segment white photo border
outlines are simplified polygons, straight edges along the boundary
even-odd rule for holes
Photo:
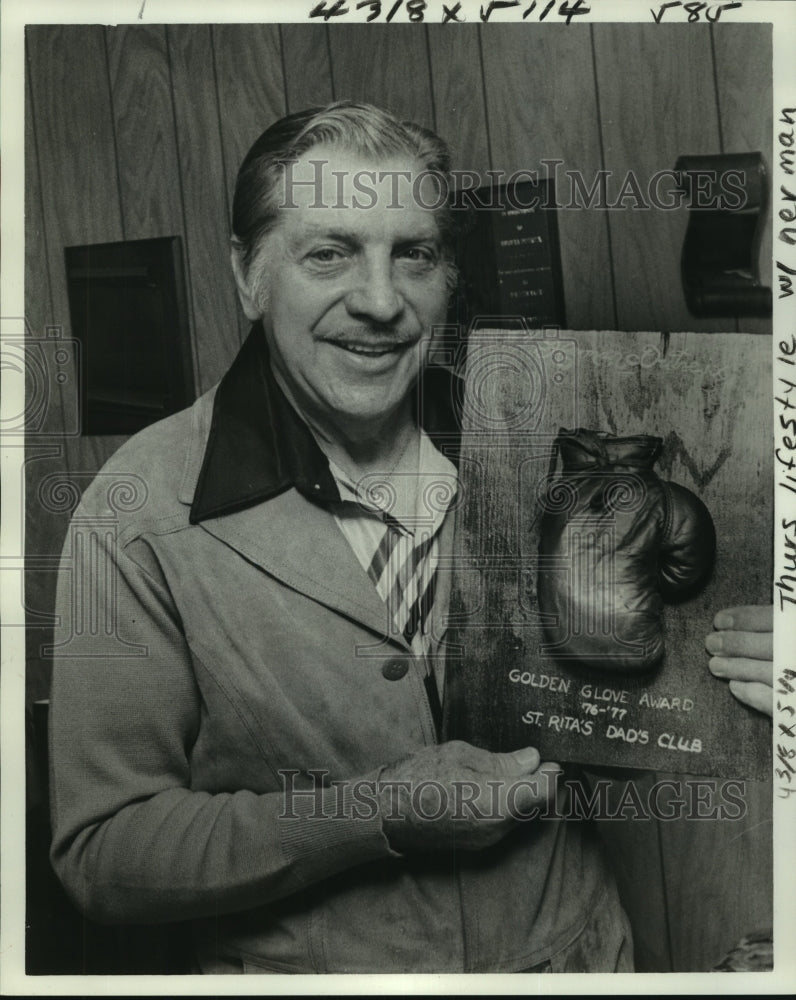
[[[775,588],[775,711],[772,737],[774,753],[774,908],[775,970],[768,973],[635,974],[547,976],[532,983],[523,975],[311,976],[26,976],[25,971],[25,836],[24,629],[13,625],[21,621],[21,562],[7,555],[24,551],[19,535],[25,500],[19,491],[25,449],[2,439],[2,524],[3,556],[0,595],[2,642],[0,749],[2,780],[0,903],[0,995],[173,995],[352,994],[385,993],[418,994],[539,993],[562,994],[696,993],[751,994],[790,993],[796,980],[796,949],[787,945],[796,938],[796,794],[781,794],[790,783],[775,772],[784,768],[780,748],[788,742],[780,727],[796,704],[796,666],[796,607]],[[24,31],[26,24],[285,23],[306,21],[317,0],[251,0],[190,2],[183,0],[6,0],[2,5],[0,114],[3,160],[0,310],[3,335],[15,334],[14,318],[24,317]],[[796,176],[781,155],[796,127],[796,0],[720,0],[706,5],[734,22],[773,23],[773,94],[774,148],[770,151],[773,230],[773,404],[775,449],[791,450],[776,398],[780,379],[796,379],[796,366],[788,354],[796,345],[796,295],[783,295],[777,277],[796,269],[796,227],[789,242],[789,202],[782,189],[796,193]],[[795,541],[796,497],[787,467],[775,462],[775,581],[788,572],[788,537]],[[589,12],[577,15],[580,23],[651,22],[665,4],[659,0],[572,0]],[[2,370],[2,415],[23,412],[24,380],[18,372]],[[662,15],[669,21],[687,21],[696,4],[669,4]],[[426,21],[439,21],[456,2],[427,0]],[[519,22],[523,6],[493,11],[493,23]],[[365,23],[370,12],[351,1],[345,23]],[[481,0],[463,0],[460,11],[471,21],[478,20]],[[406,23],[403,9],[392,23]]]

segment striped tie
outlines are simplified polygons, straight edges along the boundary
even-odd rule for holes
[[[431,642],[428,625],[433,604],[438,554],[438,536],[423,535],[417,545],[411,535],[400,530],[390,515],[384,515],[386,526],[384,536],[371,561],[368,572],[382,598],[388,606],[392,625],[396,634],[401,634],[417,655],[422,657],[430,652]]]
[[[438,731],[441,723],[441,706],[435,679],[428,660],[433,643],[430,625],[436,583],[439,545],[438,534],[424,534],[417,543],[413,536],[401,530],[393,518],[384,514],[385,532],[368,568],[368,573],[388,608],[394,633],[402,635],[416,656],[424,662],[426,670],[425,682],[431,708]]]

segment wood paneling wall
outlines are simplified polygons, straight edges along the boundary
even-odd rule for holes
[[[260,131],[285,112],[343,97],[374,101],[435,128],[451,142],[456,166],[477,171],[539,168],[542,160],[562,159],[562,170],[581,170],[589,184],[598,169],[613,171],[619,180],[632,168],[645,186],[651,172],[672,168],[678,155],[760,150],[768,157],[771,146],[771,34],[766,25],[458,25],[352,26],[250,25],[34,26],[27,29],[26,200],[26,317],[35,338],[54,325],[70,335],[63,249],[68,245],[170,235],[184,238],[197,394],[214,384],[228,367],[246,330],[228,265],[229,209],[237,164]],[[695,331],[771,329],[767,320],[695,320],[686,311],[679,280],[679,258],[686,221],[684,212],[568,210],[559,213],[568,328],[575,329]],[[69,514],[36,498],[40,485],[53,472],[73,477],[95,472],[123,440],[119,438],[59,436],[76,419],[76,382],[53,383],[43,437],[28,444],[26,552],[44,558],[61,552]],[[50,568],[33,569],[27,575],[29,698],[46,697],[50,667],[41,649],[49,641],[54,575]],[[693,895],[682,906],[699,903],[703,874],[720,883],[725,855],[709,861],[710,844],[698,845],[688,830],[675,855],[649,860],[656,873],[649,898],[666,897],[671,868],[693,874]],[[670,933],[655,967],[692,968],[705,957],[700,941]],[[733,847],[733,865],[760,850],[753,830]],[[770,284],[770,226],[762,249],[763,275]],[[760,823],[765,837],[766,807],[761,796]]]
[[[186,243],[198,389],[216,382],[239,345],[242,329],[225,255],[234,172],[250,143],[268,123],[289,110],[344,97],[378,102],[436,128],[452,142],[457,166],[478,171],[540,168],[541,160],[562,160],[562,170],[578,170],[589,183],[600,168],[614,173],[614,191],[628,170],[635,170],[643,187],[655,171],[672,168],[678,154],[769,149],[771,139],[770,30],[767,25],[527,25],[294,25],[34,26],[27,33],[32,141],[28,159],[30,211],[44,211],[44,241],[30,276],[30,296],[38,295],[47,269],[57,321],[68,329],[62,250],[67,243],[179,234]],[[679,254],[686,220],[684,212],[571,210],[559,212],[568,329],[726,330],[734,320],[696,320],[687,313],[679,284]],[[42,198],[31,182],[38,169]]]

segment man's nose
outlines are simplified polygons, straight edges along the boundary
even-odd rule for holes
[[[378,323],[389,323],[398,318],[404,308],[403,298],[396,286],[392,260],[366,261],[357,269],[354,282],[346,297],[346,306],[352,316],[366,317]]]

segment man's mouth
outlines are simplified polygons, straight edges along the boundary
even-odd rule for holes
[[[329,340],[329,342],[342,349],[353,354],[368,357],[378,358],[392,353],[396,353],[411,346],[412,341],[400,341],[375,344],[355,341],[337,340]]]

